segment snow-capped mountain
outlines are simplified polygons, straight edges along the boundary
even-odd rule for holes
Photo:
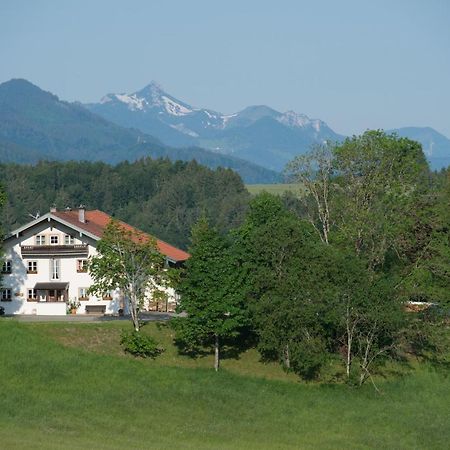
[[[194,107],[168,94],[155,82],[151,82],[148,86],[134,93],[109,94],[102,98],[99,103],[86,105],[88,109],[120,125],[135,128],[152,135],[169,145],[176,146],[197,145],[221,153],[234,155],[276,170],[282,170],[284,165],[296,155],[307,150],[311,144],[329,139],[336,140],[341,138],[322,121],[291,111],[282,113],[264,105],[248,107],[239,112],[227,115],[213,110]]]
[[[345,137],[336,133],[324,122],[293,111],[280,112],[265,105],[250,106],[241,111],[228,115],[209,109],[194,107],[168,94],[156,82],[152,82],[142,90],[129,94],[109,94],[102,98],[100,103],[85,105],[92,111],[117,124],[136,129],[154,136],[166,144],[177,147],[198,146],[226,155],[232,155],[273,170],[281,171],[287,162],[297,155],[306,152],[312,144],[327,140],[340,141]],[[431,128],[410,127],[394,130],[398,134],[421,142],[433,169],[439,169],[450,164],[450,140]]]

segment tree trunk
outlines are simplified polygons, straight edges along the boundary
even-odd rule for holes
[[[289,344],[286,344],[284,351],[284,358],[285,368],[289,370],[290,368],[290,357]]]
[[[130,304],[130,310],[133,326],[135,331],[139,333],[140,327],[138,314],[137,307],[137,302],[134,296],[135,295],[133,295],[129,302]]]
[[[348,335],[347,344],[347,350],[346,367],[346,371],[347,379],[351,378],[350,377],[350,371],[351,365],[352,359],[351,361],[352,352],[351,354],[352,348],[352,340],[350,336],[351,335]]]
[[[347,344],[346,367],[346,371],[347,379],[351,378],[350,377],[350,372],[352,361],[352,353],[353,337],[356,325],[356,321],[354,319],[352,324],[351,310],[348,303],[347,305],[346,312],[346,322]]]
[[[216,333],[215,336],[215,342],[214,347],[215,353],[214,368],[216,372],[219,370],[219,337]]]

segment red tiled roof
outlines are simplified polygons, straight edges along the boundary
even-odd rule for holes
[[[100,238],[103,236],[103,233],[107,225],[111,221],[111,216],[99,210],[89,210],[85,211],[85,222],[80,222],[78,218],[78,210],[73,210],[69,211],[62,211],[52,212],[53,215],[62,219]],[[187,260],[190,256],[188,253],[169,244],[156,238],[157,246],[162,254],[175,261],[182,261]],[[118,221],[121,226],[126,230],[137,232],[149,237],[149,235],[144,233],[128,224],[122,221]]]

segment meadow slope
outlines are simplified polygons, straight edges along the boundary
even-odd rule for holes
[[[191,449],[329,449],[410,448],[437,449],[446,448],[450,438],[449,420],[450,380],[442,374],[422,369],[413,374],[382,383],[382,395],[377,394],[370,385],[360,389],[352,389],[342,385],[306,385],[288,378],[284,381],[244,375],[226,369],[218,373],[205,367],[170,366],[169,362],[138,360],[116,354],[107,342],[102,342],[101,329],[113,329],[118,325],[86,324],[82,333],[76,328],[82,325],[21,324],[11,319],[1,319],[0,324],[0,339],[3,345],[0,354],[0,375],[2,382],[0,401],[0,447],[11,449],[82,449],[86,448],[107,449],[126,448]],[[80,336],[87,336],[94,346],[81,345]]]

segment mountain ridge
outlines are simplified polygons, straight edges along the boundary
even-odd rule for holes
[[[7,162],[32,163],[42,159],[53,160],[73,160],[103,161],[111,163],[117,163],[124,160],[134,160],[145,156],[187,160],[197,158],[198,162],[212,168],[220,166],[234,168],[246,182],[252,183],[278,180],[278,174],[252,163],[225,155],[221,155],[199,148],[173,149],[152,136],[142,132],[136,128],[124,128],[90,111],[80,104],[61,101],[56,95],[45,91],[24,79],[14,79],[0,85],[0,161]]]
[[[108,94],[102,98],[103,103],[86,105],[62,101],[56,95],[42,90],[25,79],[14,79],[0,85],[0,162],[34,162],[44,159],[66,160],[71,159],[101,160],[112,163],[148,156],[187,160],[197,158],[198,162],[212,168],[220,166],[229,167],[241,174],[247,183],[269,182],[280,180],[276,172],[280,172],[286,163],[299,154],[308,151],[312,144],[327,141],[342,141],[346,137],[336,133],[324,122],[293,111],[280,112],[266,105],[255,105],[247,107],[237,113],[225,114],[210,109],[194,107],[166,93],[159,84],[153,82],[132,94]],[[430,127],[403,127],[387,130],[421,142],[432,169],[438,170],[450,165],[450,139]]]
[[[195,107],[168,94],[159,83],[153,81],[142,89],[130,94],[107,94],[100,103],[93,103],[85,105],[90,110],[118,124],[134,127],[154,135],[163,142],[176,147],[190,145],[199,146],[224,155],[232,155],[280,172],[288,162],[297,155],[308,151],[312,144],[328,141],[340,142],[346,137],[337,133],[320,119],[311,119],[307,115],[293,111],[280,112],[266,105],[252,105],[232,114],[223,114],[211,109]],[[450,139],[430,127],[404,127],[388,130],[401,136],[417,140],[422,144],[432,168],[437,170],[450,164]]]
[[[270,169],[280,171],[290,159],[300,152],[307,151],[311,144],[328,140],[340,140],[344,137],[337,134],[321,119],[311,119],[306,115],[292,111],[280,112],[265,105],[253,105],[232,114],[224,114],[211,109],[195,107],[170,95],[157,83],[153,81],[142,89],[129,94],[108,94],[101,99],[99,103],[92,103],[84,105],[91,111],[122,126],[133,126],[156,137],[167,144],[175,146],[195,145],[223,154],[237,156],[257,164],[261,164],[261,154],[264,155],[263,165]],[[255,130],[261,130],[260,120],[264,120],[270,132],[265,134],[278,135],[278,140],[272,138],[269,146],[266,141],[257,138]]]

